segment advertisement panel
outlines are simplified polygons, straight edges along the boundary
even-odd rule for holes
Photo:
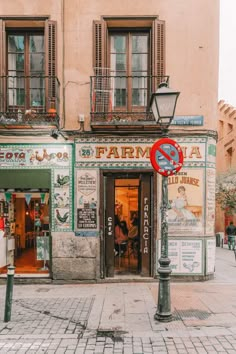
[[[194,275],[203,273],[203,259],[202,255],[203,247],[202,245],[203,241],[201,240],[183,240],[179,239],[173,240],[173,239],[168,241],[168,254],[171,261],[170,266],[173,274],[185,274]],[[160,247],[161,243],[159,240],[159,258],[160,256]]]
[[[209,239],[207,240],[206,255],[206,272],[209,273],[213,273],[215,269],[215,265],[216,249],[216,242],[215,238],[213,239]]]
[[[77,191],[76,196],[76,204],[77,214],[76,226],[77,230],[87,231],[90,230],[98,230],[98,178],[96,170],[76,170],[76,187]]]
[[[216,171],[214,168],[210,168],[206,170],[206,235],[210,235],[214,234],[215,230],[215,197],[216,175]]]
[[[203,179],[203,171],[199,169],[184,169],[175,176],[168,177],[168,193],[169,203],[168,218],[169,234],[193,234],[191,233],[199,234],[203,233],[203,209],[204,204],[203,195],[204,184]]]

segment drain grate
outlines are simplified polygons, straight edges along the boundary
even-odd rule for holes
[[[211,313],[206,311],[202,311],[198,309],[188,309],[186,310],[175,310],[174,314],[173,315],[179,319],[185,320],[190,319],[194,319],[205,320],[209,318],[212,314]]]

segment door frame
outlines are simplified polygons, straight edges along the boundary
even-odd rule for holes
[[[101,279],[106,278],[106,264],[105,243],[106,233],[105,210],[105,202],[106,194],[105,181],[105,177],[109,176],[115,178],[139,178],[141,182],[141,175],[149,175],[151,179],[150,194],[150,206],[151,210],[150,217],[150,249],[151,247],[150,256],[150,277],[154,277],[156,273],[155,271],[157,262],[156,263],[157,255],[157,237],[156,237],[158,228],[157,205],[157,173],[150,169],[143,170],[137,169],[125,169],[121,171],[117,169],[100,169],[100,208],[99,212],[100,216],[100,275]],[[142,276],[140,273],[140,277]]]

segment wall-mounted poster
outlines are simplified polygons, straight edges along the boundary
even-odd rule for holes
[[[181,264],[180,268],[182,273],[186,273],[197,274],[202,273],[202,241],[200,240],[188,240],[184,241],[181,241]]]
[[[216,172],[215,168],[208,168],[206,171],[206,234],[209,235],[214,235],[215,225],[215,194],[216,176]]]
[[[173,274],[202,274],[203,269],[202,244],[202,240],[183,240],[175,239],[177,240],[170,239],[172,240],[168,240],[168,255],[171,261],[170,266]],[[161,254],[161,242],[159,240],[158,258]],[[211,253],[211,259],[213,258],[212,251]],[[213,263],[210,261],[211,265]],[[209,249],[210,251],[210,246]]]
[[[199,169],[191,169],[187,170],[183,170],[174,176],[168,177],[168,197],[169,201],[168,220],[169,234],[187,234],[191,233],[199,234],[203,233],[203,172]]]
[[[171,269],[173,273],[180,273],[180,245],[181,241],[179,240],[169,240],[168,243],[168,255],[171,261],[170,266]]]
[[[207,250],[206,263],[206,269],[207,273],[213,273],[215,268],[215,261],[216,247],[216,243],[215,238],[213,239],[208,239],[207,241],[207,245],[206,252]]]
[[[77,173],[77,182],[76,180],[77,186],[77,229],[88,230],[97,230],[98,226],[98,222],[97,211],[98,211],[97,204],[98,200],[97,199],[97,192],[98,194],[97,185],[97,170],[78,170]]]

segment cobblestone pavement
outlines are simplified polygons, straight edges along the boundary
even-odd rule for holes
[[[156,308],[158,283],[154,282],[150,283],[124,283],[52,285],[14,285],[11,321],[7,323],[3,322],[5,292],[5,285],[0,285],[0,354],[7,353],[61,353],[94,354],[99,353],[108,354],[183,353],[236,353],[236,265],[233,253],[225,249],[217,249],[217,259],[215,280],[202,283],[171,283],[171,299],[173,318],[170,323],[161,323],[154,320],[154,316]]]

